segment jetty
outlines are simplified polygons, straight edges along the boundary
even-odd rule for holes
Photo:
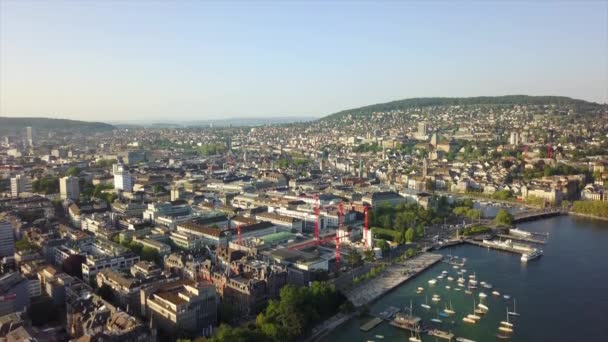
[[[516,248],[512,246],[493,244],[495,243],[490,243],[479,241],[468,239],[466,239],[465,242],[474,245],[486,248],[490,248],[494,249],[508,252],[520,255],[533,250],[533,248],[526,246],[521,246],[520,248]],[[528,247],[527,250],[523,248]]]
[[[375,317],[371,319],[371,320],[360,326],[360,330],[366,332],[370,331],[371,330],[384,321],[382,319],[378,317]]]
[[[537,244],[546,244],[545,240],[532,237],[522,236],[523,235],[507,234],[498,234],[495,236],[505,239],[509,239],[514,241],[518,241]]]
[[[345,295],[353,304],[356,307],[371,303],[408,280],[411,279],[438,262],[444,257],[440,254],[428,253],[423,253],[399,263],[388,265],[384,271],[377,277],[363,282],[355,286],[346,292]]]

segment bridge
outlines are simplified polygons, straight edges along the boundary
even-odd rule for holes
[[[531,210],[515,214],[514,217],[513,223],[518,223],[536,220],[538,219],[542,219],[550,217],[559,216],[565,214],[561,210],[557,209],[543,209],[539,210]]]

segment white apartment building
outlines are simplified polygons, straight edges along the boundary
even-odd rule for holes
[[[23,194],[32,194],[32,186],[30,178],[22,175],[17,175],[10,179],[11,189],[11,197],[18,197]]]
[[[65,200],[65,199],[76,200],[78,199],[80,194],[79,183],[79,178],[77,177],[68,176],[66,177],[60,178],[60,192],[61,198]]]
[[[114,186],[115,190],[121,190],[127,192],[131,192],[133,189],[133,177],[126,167],[122,164],[113,164]]]

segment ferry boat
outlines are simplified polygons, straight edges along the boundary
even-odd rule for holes
[[[529,253],[523,253],[521,256],[521,260],[522,262],[526,262],[537,258],[541,256],[542,256],[543,252],[541,249],[536,249]]]
[[[514,229],[510,229],[509,232],[511,234],[523,236],[528,237],[532,237],[533,235],[533,234],[527,231],[522,230],[518,228],[512,228]]]

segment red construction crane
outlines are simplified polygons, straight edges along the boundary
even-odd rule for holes
[[[314,200],[315,202],[315,217],[314,234],[315,240],[319,240],[319,217],[320,213],[319,204],[319,198],[318,194],[315,194]]]
[[[369,206],[365,206],[364,213],[364,231],[363,240],[364,246],[368,247],[367,246],[367,241],[369,225],[369,216],[368,212],[369,210]]]

